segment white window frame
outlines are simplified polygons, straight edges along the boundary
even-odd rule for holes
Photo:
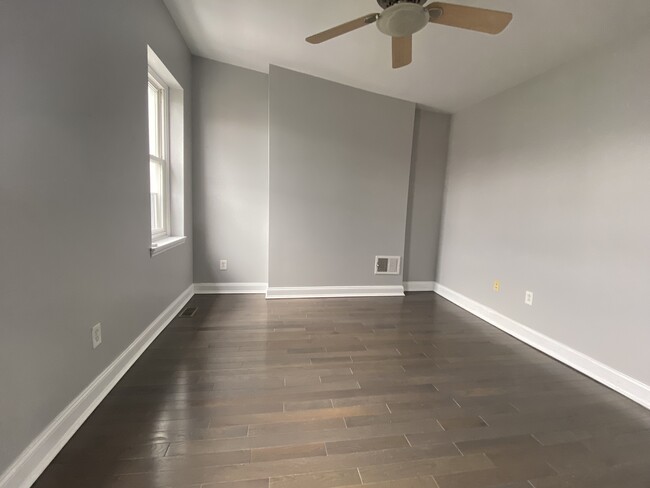
[[[148,223],[151,235],[150,256],[155,256],[186,242],[185,231],[185,174],[184,163],[185,147],[184,110],[185,100],[183,87],[151,48],[147,45],[148,89],[150,84],[164,91],[159,100],[160,106],[158,111],[159,125],[162,129],[159,138],[158,156],[150,154],[147,160],[149,186],[146,191],[151,195],[151,162],[161,163],[163,171],[163,229],[151,229],[152,212],[153,208],[150,208]],[[148,152],[152,149],[148,146]]]
[[[169,145],[169,87],[153,69],[149,66],[148,75],[148,83],[154,86],[159,91],[158,102],[158,108],[157,112],[158,116],[157,126],[158,132],[158,153],[160,157],[150,153],[149,156],[149,164],[154,161],[161,165],[162,169],[162,221],[163,227],[159,229],[151,229],[152,237],[152,243],[168,238],[170,234],[171,221],[170,214],[170,195],[171,191],[170,178]]]

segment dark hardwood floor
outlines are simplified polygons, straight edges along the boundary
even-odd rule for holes
[[[650,488],[650,412],[565,366],[532,349],[433,294],[421,293],[399,298],[266,301],[262,296],[194,296],[189,305],[199,307],[193,318],[176,318],[111,392],[36,483],[35,487],[204,488],[331,488],[335,487],[412,488]]]

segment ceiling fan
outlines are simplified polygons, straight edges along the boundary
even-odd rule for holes
[[[357,29],[376,22],[379,30],[383,33],[392,37],[392,68],[400,68],[411,63],[412,59],[412,35],[425,27],[429,22],[439,24],[491,34],[497,34],[503,31],[512,19],[512,13],[446,3],[434,2],[424,6],[427,0],[377,0],[378,4],[384,9],[382,13],[372,13],[308,37],[306,41],[313,44],[318,44]]]

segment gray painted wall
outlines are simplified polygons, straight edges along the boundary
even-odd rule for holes
[[[374,275],[374,255],[403,255],[415,104],[374,94],[277,67],[270,66],[270,217],[269,287],[313,286],[396,285],[402,283],[402,276]]]
[[[453,119],[439,275],[439,282],[646,384],[650,384],[647,347],[650,342],[647,307],[650,290],[650,229],[646,215],[650,206],[650,163],[650,33],[602,50],[457,114]],[[525,290],[534,291],[534,306],[524,305]],[[491,291],[492,280],[501,279],[501,293]]]
[[[268,228],[268,75],[199,57],[193,57],[193,87],[194,237],[194,280],[198,283],[233,282],[267,282]],[[228,259],[228,271],[219,271],[219,259]]]
[[[190,54],[167,11],[159,0],[61,0],[54,2],[38,0],[7,0],[0,2],[0,224],[3,230],[0,239],[0,473],[4,470],[41,430],[148,326],[192,281],[192,241],[150,259],[149,254],[150,236],[147,115],[147,44],[151,45],[185,89],[185,115],[186,141],[190,141]],[[185,225],[191,230],[191,185],[190,144],[186,144],[185,165],[186,198]],[[92,351],[90,328],[98,321],[103,323],[103,345]]]
[[[443,203],[445,175],[451,117],[450,115],[418,108],[416,111],[410,179],[406,233],[404,281],[435,281],[439,241],[439,234]]]

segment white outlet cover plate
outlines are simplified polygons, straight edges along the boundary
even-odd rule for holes
[[[227,270],[228,264],[227,260],[220,260],[220,270]]]
[[[93,349],[95,349],[100,345],[102,341],[101,332],[101,323],[99,323],[92,327],[92,341]]]
[[[526,291],[525,296],[525,304],[530,305],[534,304],[533,303],[533,292],[529,291]]]

